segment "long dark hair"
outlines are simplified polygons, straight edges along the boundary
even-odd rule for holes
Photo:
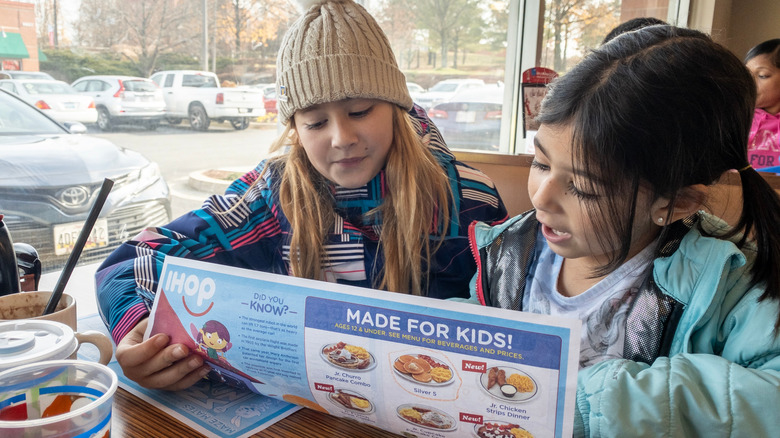
[[[747,54],[744,61],[746,63],[757,56],[764,55],[771,55],[770,58],[775,67],[780,68],[780,39],[773,39],[762,42],[750,49]]]
[[[730,238],[742,232],[738,247],[744,247],[749,234],[755,238],[757,250],[756,258],[751,270],[754,282],[765,282],[766,288],[761,298],[780,298],[780,231],[776,225],[780,213],[780,199],[768,183],[752,168],[747,167],[747,141],[756,99],[756,88],[750,73],[739,59],[704,33],[671,26],[651,26],[624,34],[594,50],[580,63],[553,84],[542,106],[539,123],[554,125],[573,124],[573,160],[588,174],[598,176],[598,188],[594,182],[591,193],[601,193],[600,201],[586,204],[592,218],[600,218],[595,225],[601,246],[607,248],[607,239],[617,237],[621,247],[597,273],[611,272],[627,259],[632,236],[632,226],[637,210],[636,196],[641,185],[649,187],[657,197],[668,197],[672,203],[691,192],[687,187],[698,184],[711,185],[730,169],[740,169],[743,200],[742,212],[736,227],[720,238]],[[668,227],[663,228],[660,240],[667,234]]]

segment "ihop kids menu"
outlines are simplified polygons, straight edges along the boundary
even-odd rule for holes
[[[146,337],[162,331],[172,337],[170,342],[186,344],[213,366],[209,378],[338,416],[346,417],[406,436],[438,438],[459,437],[559,437],[572,435],[580,325],[578,320],[551,317],[270,274],[168,256],[165,262]]]

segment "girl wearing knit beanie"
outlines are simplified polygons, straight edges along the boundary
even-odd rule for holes
[[[162,333],[143,341],[144,329],[166,254],[280,274],[437,298],[468,297],[470,279],[477,270],[467,240],[468,225],[476,220],[495,222],[504,220],[508,214],[493,184],[484,174],[456,161],[423,109],[413,104],[387,38],[371,15],[361,6],[349,0],[313,1],[285,35],[277,59],[277,91],[280,121],[287,127],[272,149],[285,153],[265,161],[233,183],[223,196],[211,196],[200,208],[163,227],[148,229],[116,250],[103,263],[95,276],[100,310],[118,346],[116,355],[125,375],[145,387],[178,390],[192,385],[209,370],[198,355],[191,355],[184,345],[167,345],[167,339]]]

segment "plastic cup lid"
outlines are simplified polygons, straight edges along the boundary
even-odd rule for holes
[[[69,326],[59,322],[44,320],[14,320],[0,323],[0,371],[13,367],[45,360],[66,359],[76,350],[78,344],[73,331]]]

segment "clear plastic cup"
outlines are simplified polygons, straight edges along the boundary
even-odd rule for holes
[[[19,366],[0,373],[0,437],[7,438],[67,437],[106,438],[110,436],[113,399],[118,383],[117,375],[108,367],[95,362],[78,360],[55,360]]]

